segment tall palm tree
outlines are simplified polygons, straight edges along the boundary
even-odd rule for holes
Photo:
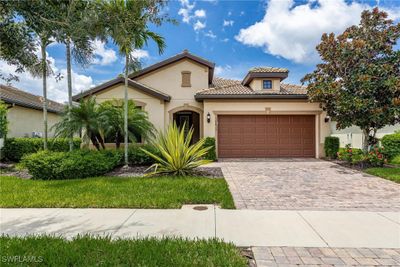
[[[82,66],[87,66],[90,62],[93,56],[93,41],[97,33],[95,30],[99,29],[99,27],[94,27],[96,21],[92,15],[92,6],[90,1],[72,0],[58,1],[60,0],[50,0],[49,2],[57,11],[56,15],[58,20],[63,23],[58,28],[56,37],[57,41],[65,44],[66,50],[67,76],[68,98],[68,108],[72,109],[72,66],[71,62],[73,58],[74,61]],[[69,136],[69,146],[71,152],[73,149],[73,136]]]
[[[47,149],[48,132],[47,109],[47,77],[53,74],[52,70],[48,62],[46,55],[46,51],[47,47],[51,42],[58,24],[54,15],[55,10],[44,1],[42,0],[36,0],[34,1],[17,1],[12,3],[12,7],[17,14],[23,18],[27,26],[36,36],[40,44],[41,56],[39,64],[34,68],[30,68],[30,73],[34,76],[40,76],[40,72],[43,83],[43,113],[44,135],[44,149]]]
[[[160,24],[163,19],[158,16],[159,8],[166,2],[155,0],[142,1],[132,0],[112,0],[102,2],[102,9],[104,13],[104,17],[105,27],[107,35],[111,37],[113,41],[119,48],[120,54],[125,57],[125,62],[124,75],[125,79],[124,94],[124,153],[125,165],[128,165],[128,77],[129,67],[134,60],[132,56],[133,51],[147,45],[150,38],[157,44],[160,55],[165,47],[164,38],[156,33],[149,30],[148,25],[149,22]]]

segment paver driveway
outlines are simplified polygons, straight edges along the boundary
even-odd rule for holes
[[[220,162],[212,163],[212,166],[220,166],[228,183],[238,209],[269,209],[292,210],[351,210],[384,211],[400,211],[400,185],[393,182],[354,170],[326,161],[314,159],[231,159]]]

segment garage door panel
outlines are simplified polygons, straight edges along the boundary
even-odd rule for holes
[[[315,116],[311,115],[220,115],[218,118],[218,154],[220,158],[227,157],[315,157]]]

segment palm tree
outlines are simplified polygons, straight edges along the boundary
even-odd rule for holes
[[[23,18],[27,26],[37,37],[40,44],[41,56],[40,62],[36,67],[28,69],[33,76],[40,76],[40,72],[43,82],[43,113],[44,135],[44,149],[47,149],[48,132],[47,109],[47,77],[53,74],[52,70],[48,62],[46,55],[46,48],[52,41],[57,24],[54,15],[54,9],[45,2],[40,0],[35,1],[17,1],[12,3],[12,8],[17,14]]]
[[[101,122],[105,120],[102,116],[99,110],[98,106],[94,97],[90,98],[81,100],[80,104],[77,106],[73,106],[72,108],[66,107],[66,111],[63,116],[60,122],[57,123],[51,128],[55,130],[55,137],[67,137],[72,136],[76,134],[82,133],[82,141],[85,147],[89,147],[90,140],[99,151],[101,148],[105,149],[104,140],[102,136],[102,131]]]
[[[153,22],[159,25],[163,19],[158,16],[159,9],[164,3],[164,1],[148,1],[126,0],[111,0],[109,1],[104,1],[102,5],[104,16],[105,27],[107,35],[111,37],[114,43],[119,47],[119,53],[125,57],[125,62],[124,75],[125,79],[124,98],[124,151],[125,165],[128,166],[128,79],[129,66],[133,60],[132,53],[135,49],[141,48],[147,44],[150,38],[157,44],[160,55],[165,47],[165,43],[163,37],[149,30],[148,26],[148,22]]]
[[[120,144],[124,133],[124,102],[117,99],[106,101],[100,104],[99,112],[104,120],[102,122],[102,127],[104,130],[104,135],[114,140],[117,149],[120,148]],[[140,141],[139,138],[150,139],[154,136],[154,127],[148,118],[148,113],[139,108],[135,106],[135,104],[132,100],[128,100],[128,135],[130,140],[134,142]]]
[[[87,1],[73,0],[62,1],[52,0],[51,3],[57,10],[57,18],[62,24],[57,30],[57,41],[65,44],[66,50],[67,74],[68,100],[68,107],[72,109],[72,66],[71,62],[73,57],[75,62],[83,66],[89,65],[93,55],[93,41],[97,34],[99,27],[93,26],[97,23],[94,15],[93,17],[91,2]],[[69,143],[70,151],[73,151],[73,136],[69,136]]]

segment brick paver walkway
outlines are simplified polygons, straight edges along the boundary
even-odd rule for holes
[[[213,163],[212,166],[220,166],[228,183],[238,209],[321,210],[352,210],[375,211],[400,211],[400,185],[393,182],[354,170],[326,161],[314,159],[275,159],[255,160],[242,159],[238,160],[229,160]]]
[[[293,247],[254,247],[252,248],[257,267],[288,266],[400,266],[400,249],[379,249],[357,248],[315,248]]]

